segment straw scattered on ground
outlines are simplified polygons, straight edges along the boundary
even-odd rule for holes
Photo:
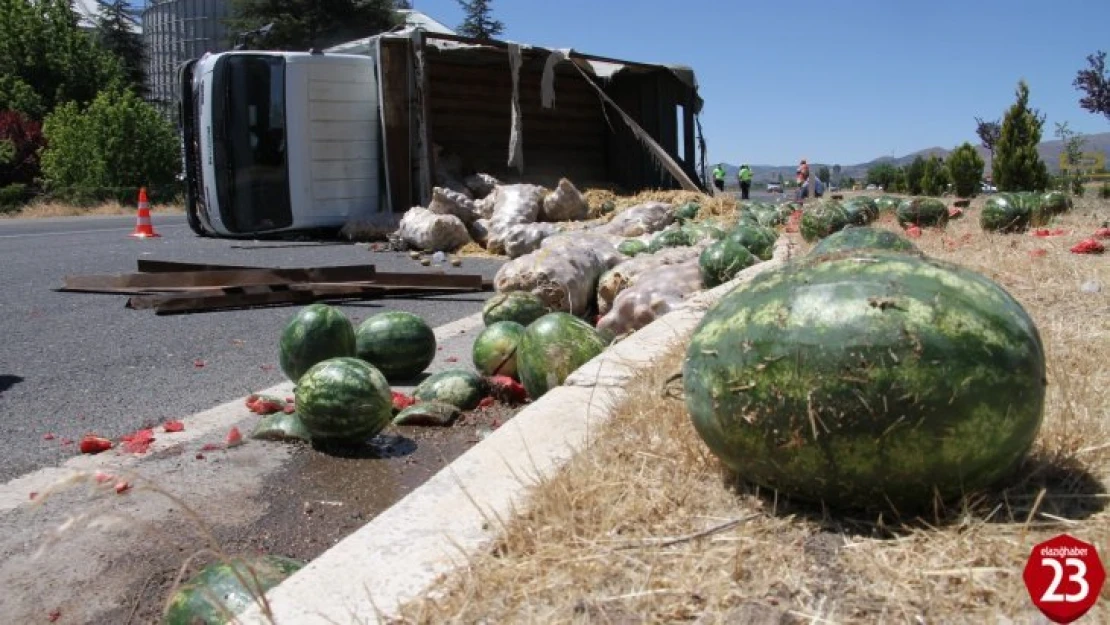
[[[1039,615],[1022,583],[1022,571],[1033,544],[1065,532],[1097,544],[1110,565],[1110,517],[1106,487],[1110,480],[1110,357],[1110,264],[1105,256],[1074,255],[1067,250],[1110,218],[1110,201],[1078,200],[1076,209],[1053,225],[1070,231],[1066,236],[986,235],[980,230],[974,206],[964,219],[952,222],[944,232],[927,229],[915,243],[930,255],[966,265],[995,279],[1021,301],[1037,323],[1047,350],[1049,381],[1045,421],[1033,454],[1012,482],[927,518],[895,525],[872,518],[850,518],[799,505],[745,485],[722,469],[694,432],[682,402],[661,396],[663,381],[681,362],[681,346],[631,386],[630,397],[597,439],[556,476],[534,489],[527,512],[509,520],[498,544],[437,584],[435,594],[403,607],[405,623],[490,622],[640,623],[645,622],[742,623],[818,622],[895,622],[994,623],[1001,614],[1024,623]],[[1086,621],[1110,622],[1109,584]],[[1084,292],[1083,285],[1100,284],[1100,292]],[[898,229],[887,215],[879,227]]]
[[[128,205],[113,201],[90,206],[81,206],[55,201],[42,201],[30,203],[18,211],[4,213],[0,212],[0,218],[14,219],[71,217],[80,216],[106,216],[135,215],[137,211],[137,205]],[[183,214],[185,209],[181,203],[151,205],[150,210],[152,214]]]

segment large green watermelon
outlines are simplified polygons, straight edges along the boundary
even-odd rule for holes
[[[419,401],[434,401],[449,404],[455,406],[461,410],[471,410],[478,405],[483,395],[483,382],[480,376],[473,372],[462,368],[454,368],[435,373],[423,381],[413,392],[413,397]]]
[[[847,215],[849,224],[859,226],[864,226],[869,224],[879,217],[879,209],[877,203],[871,198],[867,196],[856,196],[841,203]]]
[[[904,227],[911,225],[926,227],[930,226],[943,227],[947,224],[949,217],[948,207],[940,199],[928,197],[912,197],[902,201],[896,210],[897,219],[900,225]]]
[[[518,379],[517,368],[517,353],[521,339],[525,331],[525,326],[512,321],[501,321],[486,327],[476,338],[472,347],[472,360],[477,370],[486,376],[502,375]]]
[[[758,258],[733,238],[729,237],[715,242],[702,251],[699,257],[699,268],[703,283],[706,288],[712,288],[731,280],[742,270],[759,262]]]
[[[893,506],[903,512],[931,507],[934,493],[945,500],[992,485],[1012,472],[1029,451],[1042,422],[1046,383],[1044,350],[1036,326],[1021,305],[997,284],[975,272],[920,255],[875,250],[813,257],[764,273],[731,292],[706,314],[690,339],[683,370],[687,405],[695,428],[713,453],[745,479],[793,497],[847,507]]]
[[[1065,193],[1058,191],[1050,191],[1040,195],[1040,203],[1044,211],[1050,216],[1062,214],[1068,212],[1072,207],[1072,201]]]
[[[596,329],[577,317],[563,312],[554,312],[541,317],[526,328],[517,357],[517,366],[521,381],[531,398],[537,399],[551,389],[562,384],[566,377],[604,350],[606,343]]]
[[[542,299],[537,295],[529,291],[510,291],[497,293],[487,301],[483,307],[483,321],[486,327],[500,321],[513,321],[522,325],[526,326],[546,314],[548,310]]]
[[[314,303],[299,310],[284,328],[279,341],[279,363],[284,374],[295,384],[309,368],[319,362],[333,357],[352,356],[356,355],[356,342],[354,329],[349,319],[338,309],[322,303]]]
[[[902,199],[894,196],[884,195],[875,199],[876,206],[881,213],[895,212]]]
[[[910,252],[918,252],[917,247],[907,239],[893,232],[884,229],[868,227],[848,227],[821,240],[810,250],[809,257],[850,250],[883,249]]]
[[[392,420],[392,394],[386,378],[372,365],[358,358],[344,357],[326,360],[313,366],[301,379],[295,391],[297,414],[315,442],[357,443],[379,434]]]
[[[679,227],[670,227],[656,234],[651,240],[648,246],[648,252],[653,253],[665,248],[674,247],[680,247],[693,245],[696,241],[692,240],[691,233],[686,229]]]
[[[301,561],[274,555],[236,557],[209,565],[179,587],[172,597],[162,620],[164,625],[222,625],[234,621],[229,615],[237,615],[253,604],[257,603],[258,598],[304,566]]]
[[[356,332],[356,353],[358,357],[373,365],[389,380],[393,381],[413,379],[427,368],[434,359],[437,349],[437,342],[433,330],[420,316],[404,311],[388,311],[371,316],[360,324]]]
[[[772,229],[754,224],[747,223],[739,225],[728,234],[728,238],[737,242],[761,260],[769,260],[773,254],[774,244],[777,238],[777,233]]]
[[[822,200],[811,207],[804,209],[800,223],[799,231],[807,242],[816,241],[842,229],[848,225],[848,217],[846,212],[839,202],[832,200]]]
[[[1015,193],[999,193],[988,198],[980,212],[980,225],[983,230],[1004,233],[1021,232],[1028,228],[1032,219],[1032,212],[1026,199]]]

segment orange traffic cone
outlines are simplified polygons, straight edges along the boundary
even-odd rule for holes
[[[154,230],[152,225],[146,188],[140,188],[138,202],[138,206],[137,221],[135,229],[130,236],[138,238],[142,238],[161,237]]]

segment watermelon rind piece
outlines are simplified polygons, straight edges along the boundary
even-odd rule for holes
[[[421,401],[400,411],[393,419],[393,425],[402,426],[449,426],[462,413],[457,406],[448,403],[437,401]]]
[[[223,625],[232,621],[228,615],[237,615],[259,600],[261,596],[304,566],[302,561],[275,555],[263,555],[232,558],[208,565],[178,588],[172,597],[162,620],[163,625]]]
[[[279,366],[288,379],[296,383],[305,372],[316,363],[335,357],[354,356],[356,352],[355,332],[352,323],[340,309],[321,303],[314,303],[300,309],[286,324],[279,339]]]
[[[484,386],[481,377],[477,374],[469,370],[461,368],[453,368],[434,373],[419,384],[413,393],[413,397],[420,402],[435,401],[450,404],[464,411],[477,407],[483,395]]]
[[[366,318],[356,329],[356,355],[373,365],[390,381],[412,380],[426,369],[434,359],[437,349],[437,341],[433,330],[421,316],[405,311],[388,311]]]
[[[295,390],[297,412],[314,443],[360,443],[380,433],[392,420],[392,398],[390,386],[383,374],[371,364],[359,358],[344,357],[330,359],[313,366],[301,379]]]
[[[1046,389],[1044,348],[1036,326],[1023,307],[998,284],[971,270],[924,256],[885,251],[851,252],[806,258],[762,274],[733,290],[708,311],[691,336],[683,366],[685,401],[696,431],[711,451],[742,478],[790,497],[846,508],[892,508],[903,513],[932,507],[936,496],[945,501],[997,484],[1021,464],[1036,438],[1042,422]]]

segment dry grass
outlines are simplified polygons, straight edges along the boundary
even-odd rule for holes
[[[0,213],[0,219],[5,218],[48,218],[82,216],[100,216],[135,215],[137,208],[132,205],[126,205],[113,201],[91,206],[82,206],[52,201],[42,201],[29,204],[18,211],[9,213]],[[184,206],[180,204],[161,204],[150,206],[151,214],[184,214]]]
[[[661,383],[682,359],[678,349],[635,383],[626,402],[592,445],[576,456],[559,474],[534,489],[528,511],[508,521],[502,538],[490,552],[475,555],[464,570],[442,580],[435,595],[404,606],[403,620],[418,623],[485,622],[637,623],[890,622],[994,623],[1000,613],[1023,623],[1038,618],[1020,576],[1032,544],[1064,532],[1096,543],[1110,564],[1110,516],[1105,486],[1110,478],[1110,369],[1107,354],[1110,325],[1110,265],[1104,257],[1073,255],[1067,249],[1110,217],[1110,203],[1087,200],[1057,224],[1073,234],[1044,240],[1028,235],[985,235],[978,227],[975,211],[943,232],[927,231],[915,242],[929,254],[974,268],[1003,284],[1034,316],[1047,348],[1049,380],[1045,422],[1033,454],[1016,478],[998,490],[966,498],[959,507],[899,525],[834,515],[759,493],[726,473],[693,431],[681,401],[661,398]],[[1110,584],[1086,620],[1110,623]],[[1082,292],[1081,283],[1101,281],[1101,293]],[[1048,250],[1045,256],[1030,255],[1035,248]]]

